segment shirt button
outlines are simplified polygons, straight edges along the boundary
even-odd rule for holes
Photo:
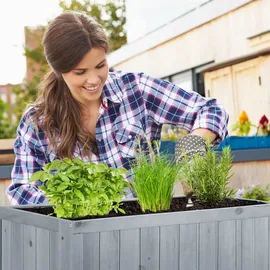
[[[129,134],[128,139],[132,139],[132,136],[130,135]]]

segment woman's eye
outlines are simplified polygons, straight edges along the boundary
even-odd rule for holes
[[[104,67],[106,65],[104,64],[101,65],[96,67],[98,69],[100,69]]]
[[[82,72],[73,72],[77,75],[82,75],[86,72],[84,71],[80,71]]]

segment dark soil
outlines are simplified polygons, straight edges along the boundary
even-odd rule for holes
[[[235,207],[253,205],[264,204],[264,202],[258,201],[246,200],[230,199],[226,199],[221,203],[215,204],[211,204],[201,203],[194,198],[192,200],[194,205],[191,207],[186,207],[188,200],[184,197],[179,198],[173,198],[170,209],[162,212],[168,212],[187,211],[196,210],[211,209],[220,208]],[[126,214],[111,212],[106,216],[102,216],[102,218],[112,217],[123,216],[140,215],[147,214],[156,214],[150,211],[142,212],[140,206],[137,201],[129,201],[127,202],[123,202],[123,205],[121,207],[125,212]],[[21,210],[33,212],[46,215],[50,215],[54,216],[52,207],[44,206],[37,206],[33,207],[29,207],[23,208],[24,207],[19,207]],[[85,219],[90,219],[101,218],[100,216],[88,216],[90,217],[79,218],[80,220]],[[161,213],[160,211],[155,213]]]

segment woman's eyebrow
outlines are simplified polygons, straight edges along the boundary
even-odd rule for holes
[[[73,70],[84,71],[82,70],[87,70],[87,68],[76,68]],[[95,66],[98,66],[102,64],[107,60],[105,59],[103,59],[100,63]]]

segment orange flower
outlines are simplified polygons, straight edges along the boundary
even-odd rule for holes
[[[239,120],[240,124],[243,124],[249,120],[247,113],[244,111],[243,110],[239,117]]]

